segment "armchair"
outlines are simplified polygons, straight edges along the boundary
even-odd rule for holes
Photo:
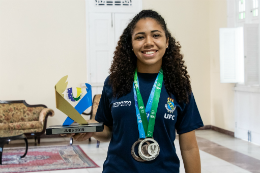
[[[95,120],[96,113],[97,111],[101,96],[101,94],[96,94],[95,96],[94,94],[92,106],[91,109],[92,110],[88,113],[84,113],[84,112],[81,114],[86,115],[90,115],[90,120]],[[100,141],[97,141],[97,148],[99,147],[100,143]],[[91,138],[89,138],[89,141],[91,141]]]

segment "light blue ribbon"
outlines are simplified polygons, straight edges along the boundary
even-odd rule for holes
[[[136,114],[138,126],[139,136],[140,139],[144,139],[146,137],[145,134],[145,133],[142,122],[141,117],[138,106],[137,96],[134,83],[133,84],[133,88],[135,104]],[[148,123],[149,121],[150,113],[151,109],[154,96],[155,91],[158,78],[159,74],[158,74],[156,79],[155,81],[149,97],[145,110],[146,112]],[[138,89],[139,87],[140,89],[139,84],[139,80],[137,80]]]

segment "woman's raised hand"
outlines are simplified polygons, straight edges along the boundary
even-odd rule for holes
[[[72,136],[75,141],[83,141],[88,139],[92,137],[94,133],[95,132],[88,132],[84,133],[79,133],[75,134]]]

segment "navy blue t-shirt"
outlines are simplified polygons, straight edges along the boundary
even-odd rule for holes
[[[193,94],[191,94],[188,104],[182,103],[178,103],[173,95],[169,96],[163,83],[157,111],[153,136],[160,146],[160,152],[158,156],[155,160],[147,162],[139,162],[133,159],[131,152],[131,148],[134,142],[138,141],[139,135],[136,115],[133,88],[127,95],[117,98],[113,97],[112,87],[108,84],[109,76],[105,81],[99,105],[96,116],[96,121],[101,122],[108,126],[113,126],[112,137],[108,149],[107,157],[103,166],[103,173],[133,173],[169,172],[178,173],[179,171],[180,163],[176,153],[174,142],[175,138],[175,128],[178,134],[189,132],[203,126],[203,123],[200,116]],[[140,91],[143,99],[144,105],[146,105],[153,85],[157,75],[158,74],[138,73],[139,85]]]

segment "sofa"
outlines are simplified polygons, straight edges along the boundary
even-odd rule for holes
[[[16,131],[20,133],[24,133],[27,137],[34,136],[35,142],[36,143],[37,138],[38,140],[38,144],[40,144],[40,137],[45,133],[47,121],[48,116],[54,116],[54,111],[51,109],[47,108],[47,106],[43,105],[30,105],[25,102],[25,100],[20,100],[6,101],[0,100],[0,132],[4,133],[5,130],[12,131]]]

